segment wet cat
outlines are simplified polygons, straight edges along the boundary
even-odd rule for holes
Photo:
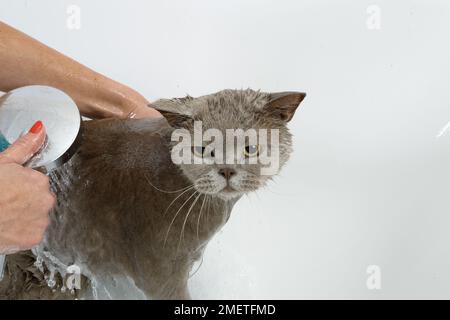
[[[57,196],[57,204],[51,215],[51,222],[42,245],[32,250],[7,256],[4,280],[0,284],[0,299],[71,299],[76,298],[189,299],[188,278],[194,262],[201,258],[204,249],[210,239],[227,221],[234,205],[241,195],[258,189],[269,181],[287,161],[291,152],[291,135],[286,127],[306,94],[293,92],[271,94],[248,90],[226,90],[206,96],[157,101],[151,105],[165,115],[164,119],[120,120],[110,119],[84,122],[82,146],[69,162],[51,174],[52,187]],[[236,140],[223,140],[214,146],[225,146],[224,158],[237,161],[207,162],[202,160],[218,158],[219,150],[190,141],[187,154],[198,162],[177,162],[175,149],[177,144],[174,133],[186,133],[192,138],[199,120],[205,133],[209,128],[225,135],[228,129],[268,129],[277,134],[277,141],[262,138],[262,131],[257,131],[258,139],[256,143],[247,137],[243,138],[243,131],[236,131]],[[262,174],[262,165],[257,159],[273,146],[277,148],[277,166],[274,172]],[[67,282],[70,268],[75,268],[82,275],[78,285],[70,287],[77,281]],[[239,150],[237,141],[241,141],[242,152],[229,152],[227,147],[231,144]]]

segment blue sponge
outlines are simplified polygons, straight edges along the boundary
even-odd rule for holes
[[[10,144],[3,135],[3,134],[0,133],[0,152],[4,150],[9,147]]]

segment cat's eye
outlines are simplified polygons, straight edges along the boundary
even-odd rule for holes
[[[198,157],[202,158],[205,150],[205,147],[201,146],[193,146],[192,149],[193,154],[197,156]]]
[[[214,149],[209,148],[202,146],[193,146],[192,149],[193,154],[200,158],[205,157],[209,157],[214,158],[215,156],[215,154]],[[209,153],[206,151],[210,150]]]
[[[247,157],[251,157],[258,156],[259,154],[259,145],[249,145],[245,147],[244,151],[244,155]]]

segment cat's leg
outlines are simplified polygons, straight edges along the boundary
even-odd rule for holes
[[[145,275],[134,275],[135,283],[138,288],[144,292],[148,299],[165,300],[190,300],[191,298],[188,288],[187,281],[187,276],[175,272],[168,273],[154,270],[150,273],[146,273]]]
[[[158,293],[158,295],[154,297],[154,299],[173,300],[191,300],[191,297],[188,288],[187,283],[185,284],[178,284],[174,285],[168,290],[164,290]]]
[[[68,289],[61,290],[64,281],[59,274],[55,274],[55,282],[52,288],[48,284],[49,271],[45,268],[44,273],[36,264],[36,259],[31,251],[24,251],[15,254],[7,255],[3,279],[0,282],[0,300],[16,300],[20,299],[29,300],[69,300],[82,298],[85,294],[85,290],[78,290],[72,291]],[[84,276],[81,280],[82,287],[88,289],[90,284]]]
[[[188,288],[187,283],[183,283],[185,284],[179,284],[173,288],[173,289],[168,295],[164,297],[164,299],[173,300],[191,300],[191,297]]]

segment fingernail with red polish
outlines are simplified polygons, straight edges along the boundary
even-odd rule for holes
[[[37,121],[31,128],[29,131],[31,133],[35,134],[39,133],[42,129],[43,128],[43,124],[42,121]]]

